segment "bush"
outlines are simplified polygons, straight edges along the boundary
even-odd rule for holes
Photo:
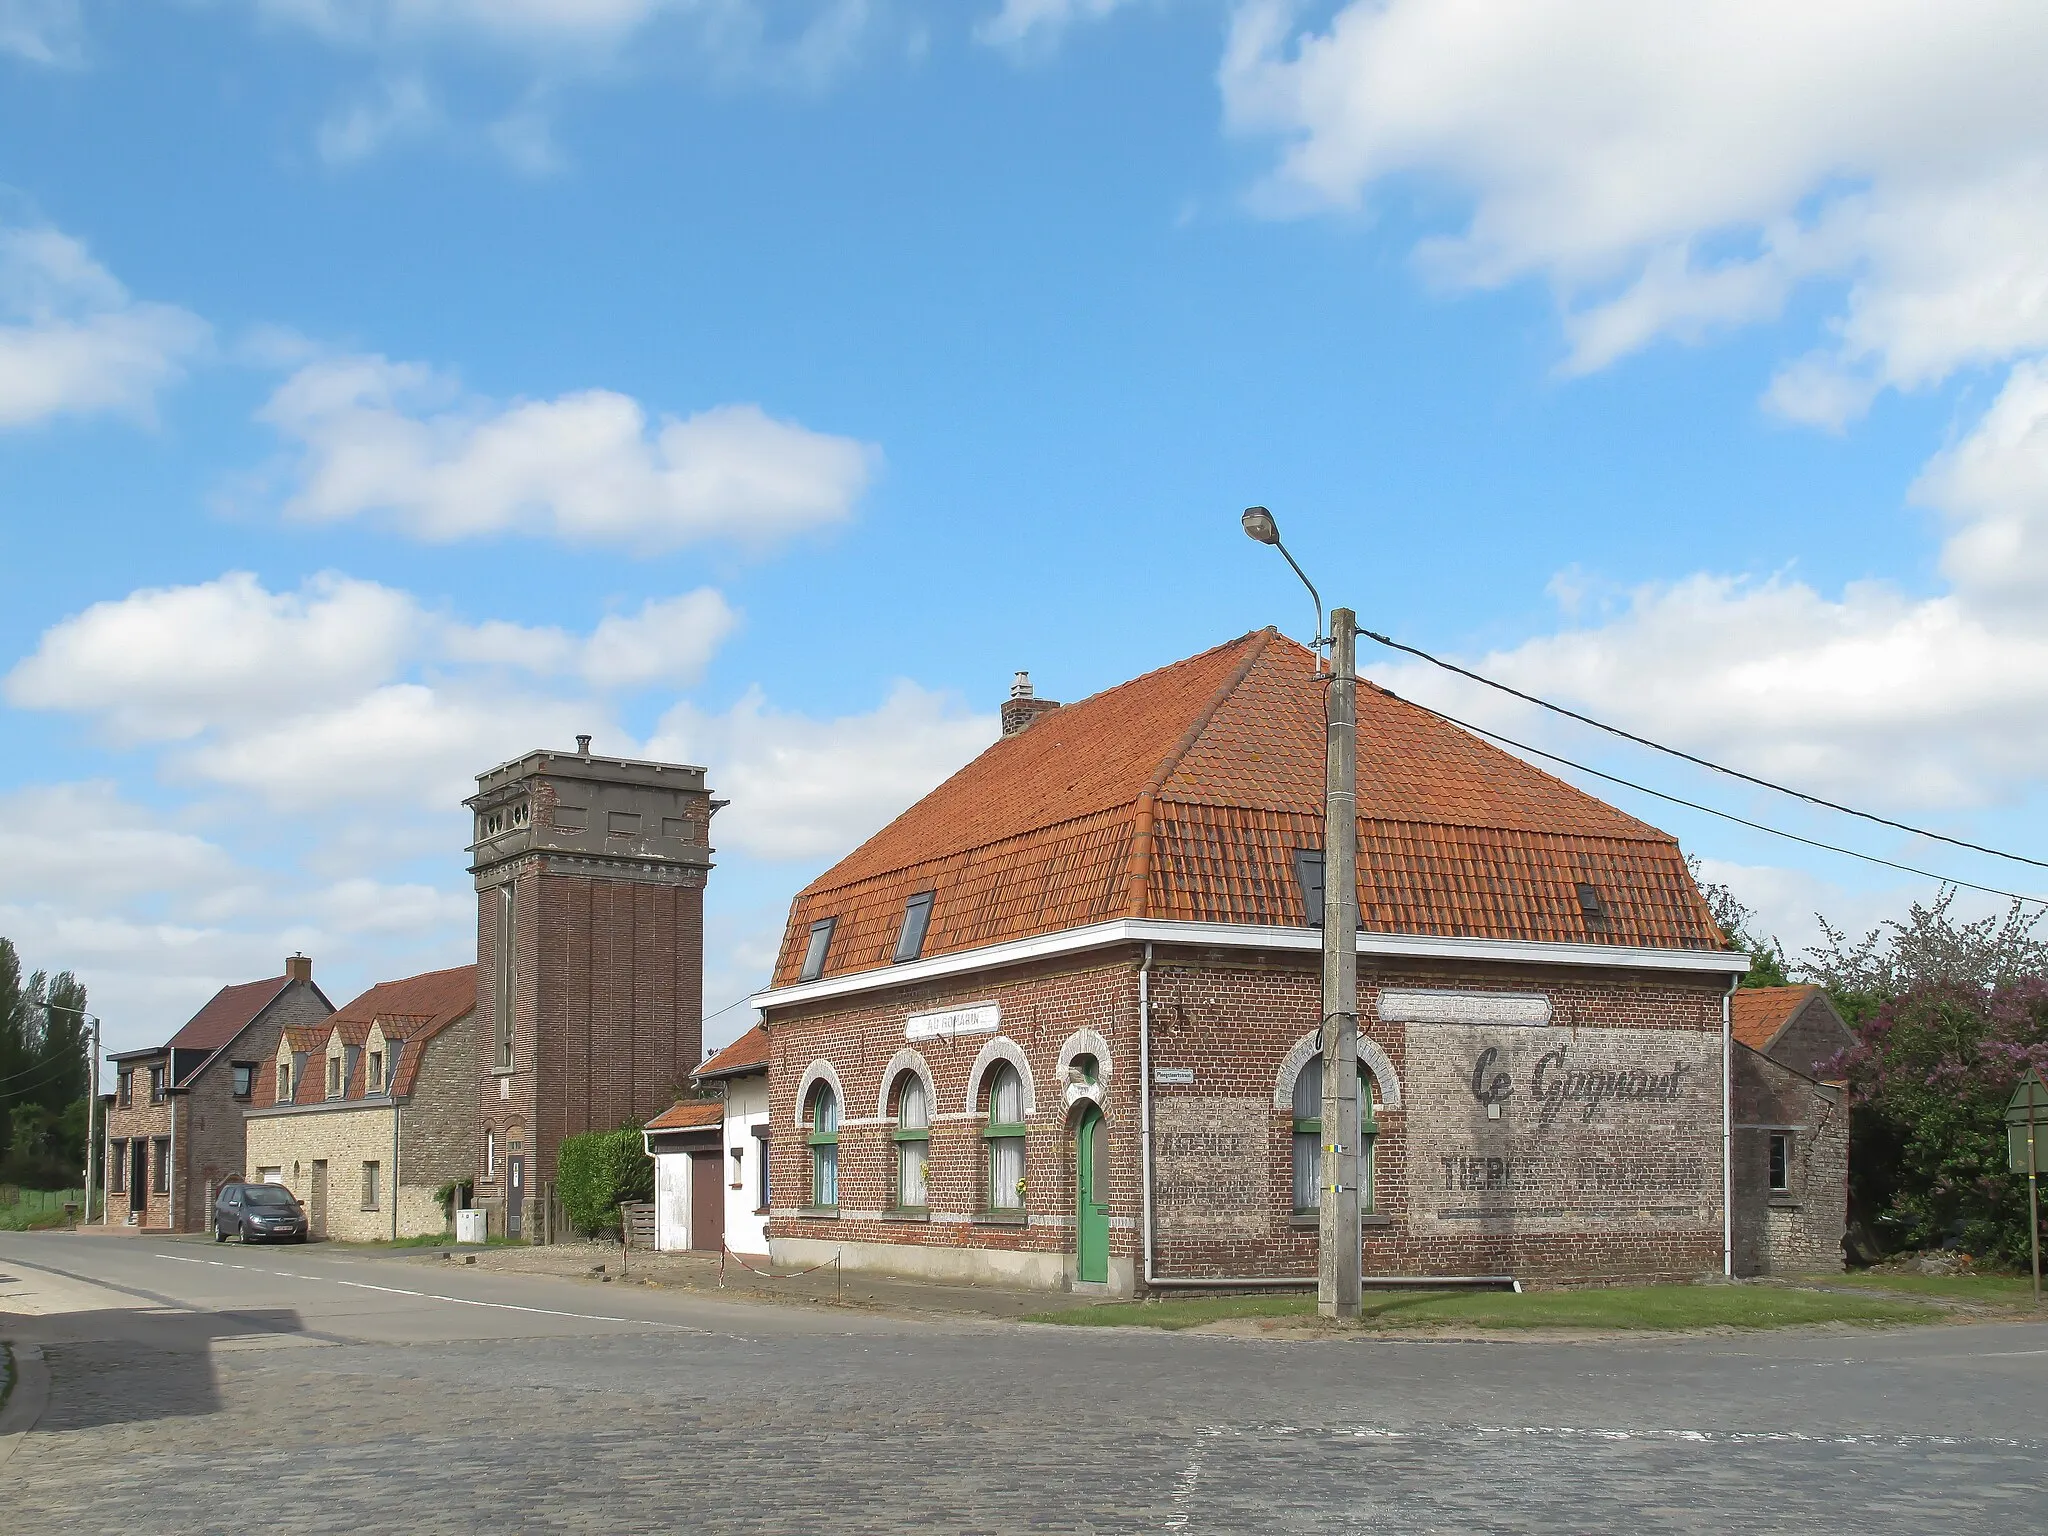
[[[580,1231],[591,1234],[618,1230],[620,1203],[651,1199],[654,1187],[654,1165],[644,1150],[641,1133],[637,1127],[625,1127],[615,1131],[588,1133],[567,1138],[561,1145],[557,1163],[560,1197],[569,1219]]]

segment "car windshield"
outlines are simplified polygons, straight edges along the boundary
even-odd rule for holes
[[[251,1185],[244,1188],[244,1200],[248,1205],[289,1209],[295,1202],[289,1192],[280,1186],[268,1185]]]

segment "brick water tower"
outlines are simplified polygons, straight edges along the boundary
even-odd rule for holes
[[[544,1229],[543,1197],[556,1178],[557,1151],[566,1136],[641,1122],[674,1102],[701,1056],[703,893],[712,860],[708,826],[716,808],[700,767],[595,756],[585,735],[573,751],[536,750],[478,776],[478,792],[464,803],[475,815],[472,872],[478,897],[478,1015],[484,1026],[478,1065],[480,1106],[475,1204],[489,1211],[491,1231],[538,1238]]]

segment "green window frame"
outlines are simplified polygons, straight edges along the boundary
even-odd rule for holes
[[[839,1111],[837,1094],[828,1084],[819,1084],[812,1095],[811,1128],[807,1138],[811,1163],[813,1209],[837,1210],[839,1202]]]
[[[986,1092],[987,1120],[982,1131],[986,1147],[987,1207],[991,1212],[1007,1215],[1023,1215],[1027,1209],[1026,1129],[1022,1104],[1022,1081],[1014,1066],[1003,1062],[990,1073]]]
[[[922,1212],[928,1208],[930,1159],[930,1102],[922,1078],[913,1072],[904,1074],[897,1090],[897,1129],[892,1133],[896,1166],[892,1208],[908,1212]]]
[[[1311,1057],[1297,1077],[1293,1099],[1293,1213],[1298,1216],[1318,1214],[1320,1206],[1322,1123],[1320,1116],[1321,1086],[1321,1053]],[[1359,1067],[1361,1118],[1359,1169],[1360,1213],[1375,1214],[1375,1188],[1378,1092],[1371,1073],[1362,1062]],[[1303,1112],[1313,1106],[1317,1112],[1313,1115]]]

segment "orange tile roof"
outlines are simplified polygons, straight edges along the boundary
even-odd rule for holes
[[[645,1128],[649,1131],[667,1131],[697,1129],[720,1126],[723,1121],[723,1104],[715,1101],[682,1101],[648,1121]]]
[[[377,984],[318,1024],[287,1026],[281,1033],[292,1051],[323,1056],[337,1031],[344,1045],[362,1047],[376,1026],[388,1041],[402,1041],[391,1090],[401,1098],[411,1093],[427,1040],[474,1012],[477,967],[472,964]],[[324,1065],[316,1070],[310,1061],[294,1083],[292,1102],[306,1104],[327,1102]],[[359,1053],[341,1093],[343,1101],[363,1098],[367,1065]],[[251,1100],[255,1108],[276,1106],[274,1073],[260,1073]]]
[[[1311,651],[1267,629],[1041,715],[1029,728],[994,745],[798,893],[774,974],[776,986],[795,982],[812,920],[838,918],[824,972],[831,976],[888,966],[907,897],[937,891],[923,953],[927,957],[1126,916],[1296,926],[1304,922],[1292,853],[1322,843],[1324,688]],[[1397,933],[1718,949],[1724,947],[1673,838],[1385,691],[1362,683],[1357,694],[1361,922],[1368,930]],[[1576,897],[1580,882],[1595,886],[1610,915],[1606,931],[1589,930]]]
[[[1731,1031],[1738,1042],[1760,1053],[1767,1050],[1796,1012],[1821,989],[1812,985],[1789,986],[1737,989],[1731,1000]]]
[[[697,1079],[729,1077],[766,1069],[769,1059],[769,1043],[765,1025],[757,1024],[702,1063],[691,1076]]]

